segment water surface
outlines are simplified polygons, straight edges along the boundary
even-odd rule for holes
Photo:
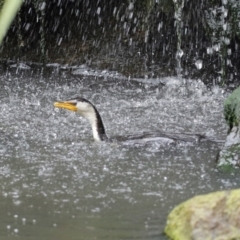
[[[240,187],[240,177],[234,174],[224,174],[215,169],[215,158],[221,144],[205,142],[188,144],[166,145],[155,142],[140,146],[129,146],[117,144],[97,143],[93,141],[89,123],[76,114],[65,110],[54,109],[53,101],[79,96],[85,97],[95,104],[103,118],[108,136],[136,134],[146,131],[187,132],[204,134],[217,139],[222,139],[226,136],[227,128],[223,116],[223,101],[226,96],[220,88],[207,89],[201,82],[188,81],[175,78],[161,79],[129,79],[106,72],[101,74],[91,74],[73,71],[57,70],[51,74],[27,70],[11,69],[0,76],[0,133],[0,206],[0,239],[91,239],[109,240],[132,239],[166,239],[163,233],[167,215],[172,208],[181,202],[195,195],[220,190]]]

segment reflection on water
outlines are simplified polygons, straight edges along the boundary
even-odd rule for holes
[[[215,169],[215,158],[220,146],[215,143],[206,143],[186,145],[164,146],[156,142],[140,147],[132,147],[114,144],[93,142],[89,123],[76,114],[68,111],[54,109],[53,101],[80,95],[95,103],[102,116],[108,136],[135,134],[144,131],[162,131],[202,133],[217,138],[224,137],[227,129],[222,114],[223,95],[200,89],[197,95],[186,94],[182,91],[170,98],[169,93],[174,90],[167,89],[166,85],[156,84],[149,85],[143,81],[130,81],[114,78],[102,78],[73,75],[61,71],[56,75],[43,76],[32,73],[15,75],[10,72],[1,76],[0,81],[1,116],[0,121],[0,206],[0,239],[7,239],[104,239],[166,239],[162,232],[165,224],[167,213],[177,204],[193,195],[223,189],[240,187],[240,176],[224,175]]]

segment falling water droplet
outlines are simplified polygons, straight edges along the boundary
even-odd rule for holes
[[[202,69],[203,64],[202,61],[203,60],[198,60],[195,62],[195,66],[198,68],[196,69]]]
[[[223,30],[226,31],[227,29],[227,24],[223,24]]]
[[[183,55],[184,53],[180,48],[177,52],[177,57],[181,58]]]
[[[40,6],[40,10],[43,11],[44,10],[46,6],[46,2],[43,2]]]
[[[134,6],[133,2],[130,2],[128,8],[130,11],[134,8]]]
[[[98,16],[100,14],[101,10],[100,6],[99,8],[98,6],[97,12]]]
[[[217,53],[220,49],[220,46],[221,45],[217,44],[213,46],[213,48]]]
[[[62,41],[62,38],[60,38],[58,42],[58,46],[60,46]]]
[[[211,54],[209,55],[213,54],[213,48],[212,47],[208,47],[207,50],[207,54]]]
[[[222,0],[222,4],[226,5],[228,2],[228,0]]]
[[[226,45],[229,45],[230,43],[230,39],[228,38],[224,38],[224,41]]]
[[[26,223],[26,218],[22,218],[22,222],[24,226]]]
[[[228,66],[232,66],[232,63],[230,59],[227,59],[227,64]]]

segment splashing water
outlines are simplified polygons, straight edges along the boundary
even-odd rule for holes
[[[3,207],[0,215],[1,237],[17,236],[21,239],[31,236],[40,239],[44,234],[44,239],[64,238],[68,237],[84,239],[128,239],[132,238],[143,239],[165,239],[162,233],[167,214],[173,206],[194,195],[222,189],[240,187],[240,177],[235,175],[225,176],[215,169],[215,158],[220,145],[206,143],[189,145],[163,146],[156,142],[138,147],[132,147],[115,144],[93,142],[89,123],[74,113],[53,108],[54,100],[69,98],[78,95],[85,97],[95,104],[101,114],[109,136],[135,134],[145,131],[159,131],[202,133],[217,138],[225,137],[227,129],[222,112],[224,96],[220,91],[209,91],[201,81],[188,81],[176,78],[157,79],[139,79],[129,80],[113,77],[108,72],[101,77],[84,75],[82,69],[78,72],[74,71],[74,75],[62,70],[57,71],[56,75],[36,75],[33,70],[26,73],[21,72],[16,75],[12,72],[1,76],[0,85],[1,106],[0,137],[0,195],[0,203]]]

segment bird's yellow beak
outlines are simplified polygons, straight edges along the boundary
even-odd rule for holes
[[[76,105],[75,103],[67,102],[56,102],[55,101],[54,106],[58,108],[63,108],[71,111],[75,111],[76,113],[77,109]]]

